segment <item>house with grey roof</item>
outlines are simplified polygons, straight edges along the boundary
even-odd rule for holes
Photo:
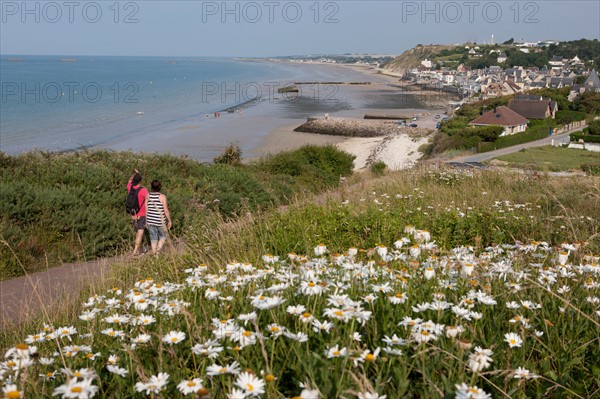
[[[558,110],[557,102],[549,99],[545,99],[540,96],[517,94],[514,99],[510,99],[507,107],[528,119],[536,119],[555,118],[556,111]]]
[[[576,97],[586,92],[600,93],[600,79],[596,71],[592,70],[585,81],[582,85],[575,85],[572,87],[568,97],[568,101],[573,101]]]

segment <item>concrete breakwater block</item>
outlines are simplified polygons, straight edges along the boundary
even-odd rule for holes
[[[375,120],[408,120],[412,118],[413,117],[408,115],[390,114],[365,114],[364,119],[370,120],[374,119]]]
[[[307,122],[294,130],[300,132],[351,137],[375,137],[398,133],[403,129],[399,126],[391,122],[371,120],[355,120],[331,118],[327,119],[319,118],[310,118]]]

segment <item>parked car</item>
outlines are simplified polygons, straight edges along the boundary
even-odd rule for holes
[[[418,125],[413,123],[414,124],[410,124],[409,127],[415,128],[419,126]]]
[[[440,119],[441,116],[440,115],[436,115],[435,118],[436,119]]]
[[[439,123],[436,124],[436,129],[439,129],[441,126],[441,124]]]
[[[416,121],[419,119],[417,117],[413,117],[412,120],[412,121]]]

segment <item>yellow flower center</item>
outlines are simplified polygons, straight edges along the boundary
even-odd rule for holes
[[[188,381],[187,386],[189,387],[193,387],[197,385],[194,381]]]
[[[403,298],[403,293],[397,293],[396,292],[395,297],[401,299],[399,298]]]
[[[72,374],[76,377],[81,377],[81,373],[77,371],[76,371]]]
[[[265,298],[265,297],[261,295],[259,298],[259,300],[264,300]]]
[[[266,375],[265,379],[267,382],[271,382],[275,380],[275,376],[271,374],[267,374],[269,375]]]
[[[373,362],[375,360],[375,356],[372,354],[370,353],[365,356],[365,360],[369,362]]]
[[[209,393],[208,389],[204,388],[202,388],[198,390],[197,393],[200,396],[205,396],[209,394]]]
[[[234,349],[232,350],[236,351],[240,351],[242,349],[238,346],[236,346],[232,348]]]
[[[226,368],[222,368],[218,370],[220,371],[219,372],[223,374],[227,372],[227,369]]]
[[[333,313],[337,316],[341,316],[339,317],[343,316],[343,312],[339,310],[338,310]]]
[[[310,287],[314,287],[315,285],[315,283],[311,281],[311,282],[308,283],[309,288]]]
[[[47,376],[48,378],[53,376],[53,373],[51,372],[47,372],[46,374],[46,378]]]
[[[341,354],[341,352],[339,351],[334,351],[333,354],[335,356],[340,356]]]
[[[430,334],[428,331],[424,330],[420,332],[422,333],[421,334],[425,336],[431,335]]]
[[[19,391],[10,391],[6,393],[6,398],[11,399],[17,399],[21,397],[21,395]]]
[[[176,337],[172,337],[171,339],[171,343],[172,342],[174,343],[178,341],[178,338]]]
[[[514,345],[515,343],[516,345],[516,340],[512,339],[508,341],[510,342],[509,343]]]
[[[312,315],[308,312],[305,312],[301,315],[305,318],[308,318]]]
[[[27,344],[21,343],[16,345],[16,349],[21,350],[27,350],[29,348]]]
[[[271,328],[271,332],[275,332],[275,333],[279,331],[280,330],[279,327],[275,326],[274,326],[272,327]]]
[[[253,385],[249,384],[246,385],[246,390],[250,392],[252,392],[254,389]]]
[[[71,392],[78,393],[82,392],[83,389],[81,387],[77,386],[71,388]]]
[[[245,337],[250,337],[252,334],[252,332],[248,331],[244,331],[243,334]]]
[[[468,388],[469,392],[476,394],[478,393],[478,390],[474,388],[470,387]]]

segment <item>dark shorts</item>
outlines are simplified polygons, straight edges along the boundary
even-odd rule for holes
[[[146,216],[143,216],[133,220],[136,230],[144,230],[146,227]]]

